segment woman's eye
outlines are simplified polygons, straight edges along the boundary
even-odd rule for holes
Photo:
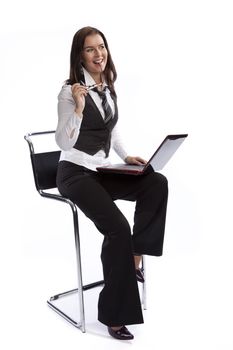
[[[91,48],[86,48],[85,51],[87,53],[92,53],[97,50],[105,50],[105,46],[103,45],[102,45],[98,47],[98,49],[93,48],[89,47]]]

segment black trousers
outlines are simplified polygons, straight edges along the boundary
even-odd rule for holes
[[[113,174],[105,174],[92,171],[67,161],[61,161],[58,166],[57,185],[61,194],[71,199],[94,223],[98,229],[104,236],[101,255],[105,285],[99,296],[98,309],[98,320],[108,326],[116,326],[143,323],[143,319],[139,294],[135,273],[134,254],[158,256],[162,255],[168,192],[167,179],[161,174],[151,171],[144,175],[140,176]],[[118,199],[136,201],[136,205],[134,217],[134,225],[132,231],[126,218],[114,202]]]

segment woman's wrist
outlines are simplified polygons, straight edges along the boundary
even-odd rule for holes
[[[124,162],[128,164],[129,162],[130,156],[126,156],[124,160]]]
[[[83,115],[82,111],[79,110],[81,109],[76,108],[75,111],[76,115],[81,119],[82,119]]]

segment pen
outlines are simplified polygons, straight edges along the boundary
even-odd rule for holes
[[[95,84],[88,86],[86,86],[87,90],[88,91],[94,89],[94,88],[102,85],[102,81],[101,83]],[[82,81],[79,82],[84,86],[85,86],[85,83]]]
[[[87,86],[87,91],[94,89],[95,87],[102,86],[102,83],[97,83],[99,84],[94,84],[90,86]]]

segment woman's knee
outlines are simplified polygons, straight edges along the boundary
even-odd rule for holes
[[[125,239],[130,237],[131,235],[131,228],[128,221],[124,215],[123,214],[121,215],[116,216],[118,217],[113,218],[113,226],[110,235],[120,237],[120,239]]]
[[[168,181],[166,177],[162,174],[160,173],[154,172],[149,174],[150,178],[148,184],[151,191],[153,189],[157,191],[158,189],[163,192],[166,193],[168,192]]]
[[[159,177],[159,179],[160,187],[163,188],[164,192],[168,192],[168,181],[166,177],[162,174],[158,173]]]

